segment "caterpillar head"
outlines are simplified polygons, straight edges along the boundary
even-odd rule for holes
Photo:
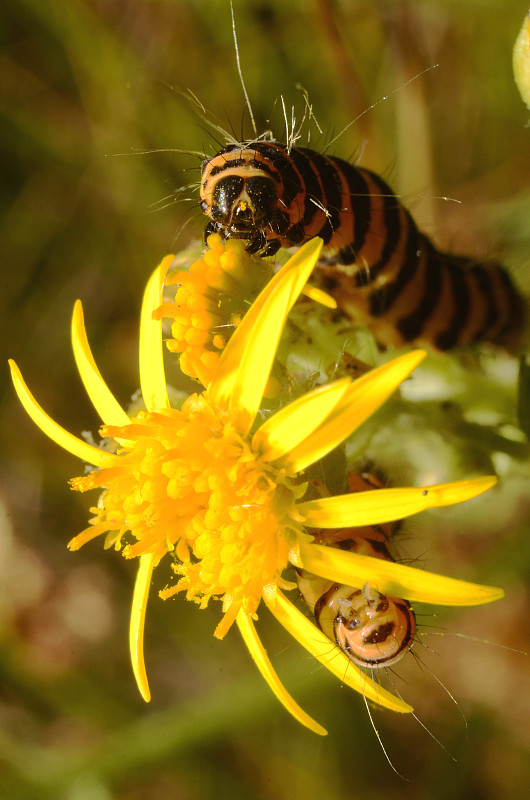
[[[219,233],[224,239],[235,238],[243,240],[249,253],[260,251],[264,255],[270,255],[280,247],[276,237],[289,223],[285,214],[279,209],[280,201],[278,185],[266,164],[258,159],[256,150],[250,147],[230,145],[211,159],[204,161],[202,167],[200,194],[200,208],[210,219],[205,232],[205,237],[214,232]]]
[[[201,203],[201,208],[212,220],[231,232],[233,237],[242,238],[267,224],[273,214],[277,201],[277,197],[274,183],[271,178],[263,175],[252,175],[248,176],[229,174],[220,178],[214,183],[209,200],[203,199]]]
[[[416,627],[415,615],[407,601],[383,595],[367,585],[361,590],[355,590],[350,586],[334,584],[320,599],[315,607],[315,615],[318,625],[328,637],[338,645],[353,662],[360,666],[385,667],[397,662],[412,646]]]

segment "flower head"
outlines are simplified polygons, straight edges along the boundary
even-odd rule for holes
[[[201,258],[196,259],[187,270],[171,269],[165,278],[165,287],[178,286],[172,302],[165,302],[155,309],[155,318],[167,318],[171,320],[171,336],[165,341],[169,351],[180,354],[180,368],[184,374],[197,378],[199,370],[202,376],[213,376],[218,365],[221,352],[250,305],[272,274],[272,266],[246,253],[243,240],[232,239],[224,243],[218,233],[208,236],[208,248]]]
[[[145,291],[140,328],[140,381],[146,409],[130,419],[111,393],[95,365],[86,337],[80,303],[75,306],[72,329],[73,350],[84,385],[103,421],[102,436],[116,439],[117,452],[107,452],[75,437],[49,418],[31,395],[16,366],[12,364],[13,379],[21,401],[32,418],[56,442],[95,467],[92,472],[71,482],[76,490],[102,490],[89,527],[69,542],[72,550],[101,534],[127,558],[140,559],[131,615],[130,640],[133,668],[142,696],[150,699],[142,649],[145,612],[152,570],[170,552],[176,564],[175,583],[162,592],[164,598],[181,591],[204,608],[212,598],[221,601],[223,614],[215,633],[221,638],[235,620],[257,665],[277,697],[298,720],[319,734],[326,732],[299,707],[282,686],[257,636],[254,621],[262,599],[279,622],[313,655],[345,683],[374,701],[396,711],[409,712],[410,706],[373,682],[338,649],[330,650],[330,640],[289,601],[283,591],[293,587],[283,574],[290,564],[330,580],[399,597],[451,605],[481,604],[502,597],[502,591],[424,572],[418,569],[314,543],[310,530],[376,524],[401,518],[426,508],[459,502],[477,495],[493,485],[495,478],[484,478],[422,488],[378,490],[311,499],[303,471],[337,446],[382,404],[425,355],[421,350],[402,356],[351,382],[348,378],[317,387],[262,421],[259,410],[285,320],[318,258],[321,242],[314,239],[299,250],[266,286],[245,315],[219,358],[214,374],[196,367],[208,389],[187,399],[179,411],[169,405],[163,361],[161,322],[151,313],[159,305],[164,276],[171,258],[165,259],[152,276]]]

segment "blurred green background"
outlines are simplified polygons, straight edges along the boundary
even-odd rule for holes
[[[19,406],[2,365],[0,537],[0,796],[14,800],[45,798],[65,800],[198,800],[203,798],[316,800],[357,796],[376,798],[527,798],[530,784],[528,657],[463,635],[529,650],[530,504],[527,465],[506,468],[505,490],[475,513],[424,515],[405,529],[431,570],[505,586],[507,599],[492,606],[441,614],[439,624],[452,635],[426,637],[420,665],[406,657],[392,680],[455,760],[413,719],[373,710],[378,731],[395,767],[411,781],[405,784],[386,763],[361,698],[339,686],[263,613],[259,629],[278,670],[295,697],[330,731],[324,740],[304,730],[284,712],[261,680],[235,630],[221,643],[212,638],[217,608],[204,612],[180,599],[162,604],[153,592],[147,620],[146,653],[153,699],[148,707],[138,697],[128,660],[127,631],[134,566],[94,543],[71,555],[65,543],[85,525],[88,498],[68,493],[65,480],[79,472],[79,464],[36,431]],[[177,189],[198,180],[198,157],[174,152],[136,153],[161,147],[215,153],[215,136],[179,92],[190,88],[222,126],[251,135],[237,75],[228,0],[16,0],[0,10],[2,113],[2,281],[0,322],[3,366],[8,355],[16,359],[43,406],[70,431],[97,430],[98,420],[80,385],[71,354],[68,333],[73,302],[82,297],[93,352],[114,393],[125,403],[137,387],[137,318],[145,279],[163,254],[184,248],[204,228],[193,191]],[[332,146],[337,155],[355,158],[384,175],[441,247],[503,259],[525,293],[530,294],[530,127],[511,73],[511,47],[528,8],[517,0],[290,0],[234,1],[243,70],[260,131],[270,123],[279,138],[283,135],[280,98],[302,110],[299,82],[306,88],[323,133],[312,128],[311,146],[320,148],[359,114],[363,115]],[[434,459],[428,446],[420,457]]]

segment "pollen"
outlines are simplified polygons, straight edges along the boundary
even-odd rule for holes
[[[71,482],[74,489],[82,491],[104,487],[91,527],[71,541],[70,546],[73,550],[100,533],[107,534],[107,544],[116,546],[127,559],[150,553],[159,558],[173,552],[176,583],[160,593],[165,598],[185,590],[187,598],[204,608],[212,597],[221,600],[225,614],[215,633],[222,638],[241,609],[254,616],[265,588],[273,597],[276,587],[289,588],[281,576],[288,563],[290,554],[302,532],[294,506],[306,489],[294,482],[294,475],[283,469],[276,468],[252,448],[251,440],[238,432],[237,414],[213,408],[206,395],[192,395],[179,411],[169,408],[163,412],[143,412],[126,426],[104,426],[101,435],[127,442],[119,451],[116,466],[100,469]]]
[[[208,249],[201,258],[192,263],[188,271],[180,269],[168,273],[165,282],[165,288],[177,287],[173,301],[165,302],[154,311],[153,315],[155,319],[166,318],[171,319],[171,336],[165,343],[171,352],[180,354],[180,365],[182,372],[190,377],[204,379],[213,376],[219,361],[219,357],[247,310],[271,276],[271,269],[263,262],[253,258],[246,252],[243,241],[235,239],[224,242],[218,234],[212,234],[208,239]]]

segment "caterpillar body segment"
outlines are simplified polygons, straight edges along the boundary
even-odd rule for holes
[[[517,347],[525,324],[526,306],[505,269],[495,261],[474,261],[470,258],[443,253],[418,229],[412,217],[380,176],[346,161],[305,148],[290,147],[275,141],[254,141],[229,145],[203,164],[200,191],[202,211],[210,218],[204,236],[217,231],[224,239],[235,238],[244,240],[248,251],[272,256],[278,249],[297,246],[318,235],[325,241],[320,277],[321,286],[334,297],[340,310],[355,323],[369,326],[381,345],[427,344],[441,351],[483,340],[510,348]]]
[[[367,584],[362,587],[355,587],[337,583],[299,569],[298,588],[305,602],[314,614],[316,623],[327,636],[356,664],[363,667],[378,668],[389,666],[397,662],[412,646],[416,629],[416,622],[414,612],[408,602],[400,598],[386,596]],[[395,531],[400,522],[335,530],[320,530],[314,532],[315,540],[320,544],[338,548],[361,555],[388,560],[393,560],[388,548],[388,539]],[[365,491],[382,487],[379,481],[369,473],[349,475],[350,491]]]

